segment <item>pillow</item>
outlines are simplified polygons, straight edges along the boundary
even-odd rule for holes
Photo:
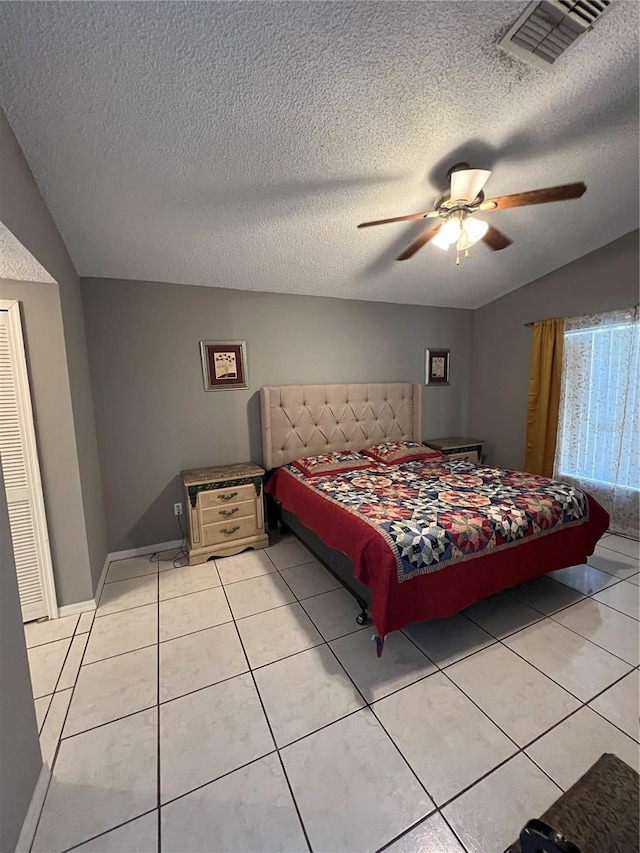
[[[320,476],[333,473],[342,473],[372,466],[372,460],[355,451],[345,451],[343,452],[334,452],[300,459],[292,462],[291,465],[308,477]]]
[[[414,442],[406,441],[396,441],[394,442],[386,442],[377,444],[362,451],[363,454],[370,457],[378,462],[389,464],[395,464],[403,462],[418,460],[429,460],[441,458],[444,455],[439,451]]]

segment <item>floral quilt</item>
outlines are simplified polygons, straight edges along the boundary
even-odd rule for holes
[[[377,466],[362,470],[315,478],[308,486],[373,526],[381,533],[396,555],[399,583],[416,575],[434,572],[452,563],[487,554],[586,520],[588,516],[588,502],[585,493],[570,484],[518,471],[480,466],[461,460],[442,461],[413,461],[393,466]],[[302,477],[295,469],[288,467],[293,476]]]

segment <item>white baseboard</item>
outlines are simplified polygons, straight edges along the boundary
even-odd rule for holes
[[[105,560],[95,591],[94,604],[94,609],[96,608],[101,596],[102,592],[104,586],[110,563],[113,558],[112,554],[108,553]]]
[[[95,610],[100,599],[110,564],[113,561],[151,554],[156,552],[167,551],[179,548],[182,543],[182,539],[163,542],[137,548],[108,553],[105,560],[95,591],[95,598],[85,601],[58,607],[58,613],[59,617],[74,615],[84,612]]]
[[[43,763],[31,800],[27,813],[23,822],[22,829],[15,849],[15,853],[29,853],[32,845],[47,791],[51,775],[51,771],[47,763]]]
[[[69,605],[65,605],[58,607],[58,618],[80,614],[84,612],[91,611],[96,609],[96,603],[94,599],[78,602]]]
[[[142,556],[162,551],[172,550],[180,547],[183,539],[179,539],[150,545],[111,553],[107,557],[108,561],[118,560],[138,556]]]

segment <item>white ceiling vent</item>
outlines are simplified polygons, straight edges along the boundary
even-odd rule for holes
[[[499,47],[522,60],[549,70],[560,56],[564,54],[580,36],[589,30],[611,4],[612,0],[534,0],[503,37],[498,42]]]

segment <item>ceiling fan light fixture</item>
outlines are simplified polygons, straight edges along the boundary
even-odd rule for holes
[[[449,248],[450,245],[458,240],[462,232],[462,228],[459,219],[454,217],[447,220],[441,227],[437,234],[431,241],[432,244],[445,251]]]
[[[482,220],[479,220],[473,217],[469,217],[464,221],[463,229],[467,244],[464,248],[467,248],[473,245],[483,238],[487,232],[489,227],[488,223]]]

